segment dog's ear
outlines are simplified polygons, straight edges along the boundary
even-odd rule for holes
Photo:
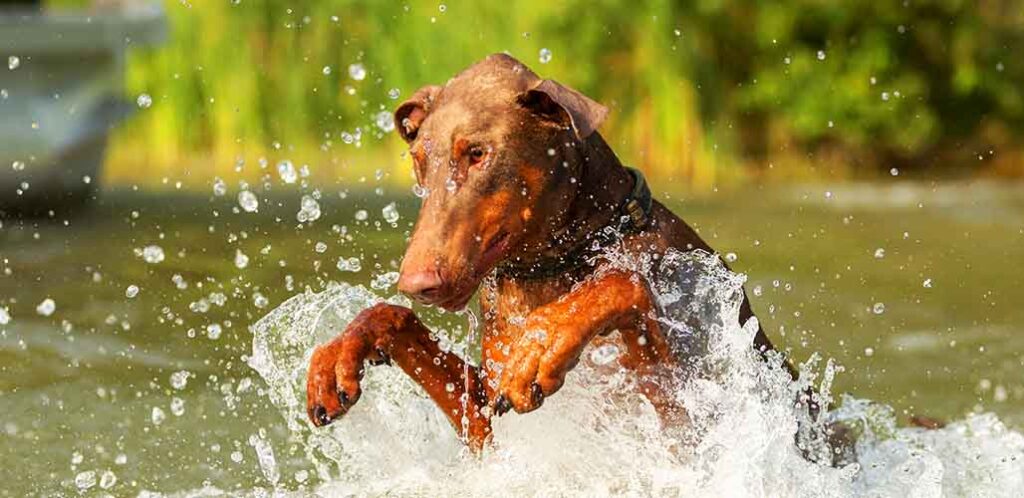
[[[410,143],[416,138],[418,130],[428,115],[434,100],[442,87],[435,85],[429,85],[419,89],[396,109],[394,116],[395,125],[399,133],[406,142]]]
[[[518,103],[544,119],[548,119],[572,127],[578,139],[584,140],[592,134],[597,129],[609,113],[607,108],[580,93],[575,90],[550,80],[541,80],[534,87],[519,95],[517,99]]]

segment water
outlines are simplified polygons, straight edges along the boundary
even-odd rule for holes
[[[326,429],[311,429],[305,421],[305,367],[313,347],[335,334],[363,308],[382,299],[362,287],[343,285],[294,297],[255,325],[253,354],[248,363],[269,383],[270,395],[324,482],[314,488],[319,495],[388,494],[431,496],[621,495],[696,496],[1014,496],[1024,490],[1024,434],[1009,430],[992,414],[976,415],[938,431],[898,428],[892,411],[863,400],[845,399],[842,409],[814,421],[792,401],[805,385],[791,382],[780,366],[766,367],[749,348],[757,323],[738,323],[741,277],[724,270],[713,256],[670,254],[663,266],[678,268],[671,281],[655,284],[655,288],[682,288],[675,300],[665,300],[668,334],[706,340],[695,366],[684,374],[675,398],[689,410],[690,426],[665,430],[651,406],[634,392],[626,375],[602,375],[585,365],[572,373],[570,385],[532,415],[502,417],[495,425],[495,444],[479,460],[467,454],[439,412],[398,368],[372,368],[364,383],[365,398],[345,418]],[[797,431],[820,432],[825,419],[842,421],[861,432],[856,462],[838,468],[805,459],[793,443]],[[817,386],[827,398],[835,370],[830,363]],[[827,446],[816,446],[811,436],[807,448],[829,462]],[[698,331],[687,326],[695,316],[711,326]],[[816,378],[815,372],[806,370],[804,378]]]
[[[388,274],[396,270],[413,216],[402,216],[393,228],[382,212],[393,201],[398,213],[414,213],[417,199],[323,195],[319,219],[299,224],[302,196],[260,193],[259,211],[244,212],[232,196],[112,194],[85,216],[28,224],[5,220],[0,228],[0,302],[7,324],[0,324],[0,495],[77,495],[80,480],[91,494],[196,493],[202,490],[251,495],[275,489],[333,494],[497,494],[714,494],[931,496],[940,482],[946,496],[1013,495],[1020,489],[1024,390],[1020,376],[1024,340],[1020,331],[1024,248],[1024,197],[1016,186],[896,184],[746,190],[667,202],[720,251],[738,255],[732,266],[749,274],[748,289],[761,288],[753,306],[773,339],[802,363],[818,352],[815,385],[824,382],[828,357],[844,369],[832,379],[832,395],[852,394],[837,415],[869,428],[858,449],[860,468],[831,469],[806,462],[791,449],[796,413],[764,396],[792,388],[742,357],[734,341],[717,341],[722,376],[684,385],[678,394],[698,416],[700,437],[686,445],[688,434],[664,434],[645,401],[630,396],[626,379],[574,372],[567,387],[533,415],[504,417],[495,425],[497,448],[478,461],[466,455],[448,424],[395,368],[372,368],[361,403],[343,420],[315,434],[285,401],[311,345],[341,327],[349,315],[379,297],[396,299]],[[456,340],[469,329],[466,316],[424,312],[424,320]],[[953,421],[946,429],[932,432],[902,428],[908,415],[916,412]],[[272,329],[292,339],[262,341],[284,353],[268,364],[253,346]],[[282,305],[323,312],[317,327],[306,327],[310,315],[298,313],[282,324]],[[134,252],[153,244],[161,247],[165,258],[154,265]],[[249,365],[261,361],[291,375],[265,377]],[[733,323],[716,335],[738,341],[742,334]],[[56,302],[50,317],[35,312],[46,298]],[[359,260],[354,271],[335,268],[341,258]],[[243,269],[234,264],[238,250],[250,259]],[[131,284],[141,290],[131,299],[125,293]],[[598,362],[613,351],[590,352]],[[884,314],[873,313],[874,303],[885,303]],[[728,281],[707,288],[728,290]]]

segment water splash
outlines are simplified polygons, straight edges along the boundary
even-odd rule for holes
[[[280,409],[289,429],[301,442],[319,478],[316,491],[321,495],[512,496],[526,495],[591,496],[931,496],[1019,496],[1024,489],[1024,434],[1006,428],[993,414],[974,415],[938,430],[898,428],[891,408],[846,396],[838,409],[813,418],[793,401],[812,381],[827,402],[832,379],[840,369],[830,362],[819,372],[817,356],[803,365],[800,383],[791,381],[777,358],[765,363],[749,347],[757,322],[738,323],[744,277],[727,271],[714,254],[670,253],[664,259],[615,260],[617,264],[660,277],[651,280],[666,325],[683,359],[684,376],[673,396],[688,410],[689,425],[668,429],[663,427],[651,404],[634,390],[630,376],[601,367],[600,362],[584,361],[570,374],[565,387],[539,410],[527,415],[508,415],[494,421],[494,445],[479,458],[469,454],[436,406],[397,368],[377,367],[367,370],[362,400],[341,420],[324,429],[312,429],[305,416],[305,370],[313,348],[336,334],[361,310],[384,299],[364,287],[338,284],[291,298],[253,326],[253,351],[248,363],[265,379],[270,401]],[[839,421],[859,435],[854,462],[837,468],[821,462],[829,459],[820,432],[827,424]],[[287,491],[303,484],[282,479],[278,487]],[[402,297],[389,297],[391,303],[409,305]]]

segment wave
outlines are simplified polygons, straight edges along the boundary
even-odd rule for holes
[[[664,427],[651,404],[632,387],[630,375],[594,366],[607,361],[608,350],[588,349],[579,367],[569,374],[565,387],[533,413],[494,419],[494,444],[478,457],[469,453],[434,404],[398,368],[370,367],[363,382],[363,398],[344,418],[325,428],[315,429],[305,419],[305,369],[314,347],[336,334],[360,311],[381,300],[408,305],[402,296],[381,296],[363,287],[339,284],[293,297],[255,324],[251,365],[267,382],[267,394],[301,445],[316,475],[301,485],[281,480],[269,443],[254,442],[264,476],[282,492],[311,492],[323,496],[732,496],[841,497],[1024,496],[1024,435],[1005,426],[994,414],[973,415],[935,430],[899,427],[891,407],[847,395],[814,418],[795,398],[812,384],[824,403],[831,401],[830,385],[842,368],[815,355],[801,367],[800,381],[793,381],[776,360],[765,362],[749,348],[757,322],[738,323],[744,276],[728,271],[714,254],[693,252],[667,254],[661,261],[614,261],[654,276],[649,281],[663,310],[662,321],[689,358],[674,396],[688,411],[689,423],[682,427]],[[858,436],[848,463],[833,466],[823,430],[838,422]]]

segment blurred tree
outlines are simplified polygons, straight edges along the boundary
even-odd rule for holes
[[[314,151],[337,162],[337,157],[401,150],[401,144],[377,125],[397,101],[425,83],[440,83],[462,68],[491,52],[508,51],[547,76],[559,79],[610,105],[614,112],[604,131],[625,159],[675,183],[705,186],[752,171],[785,170],[803,176],[876,174],[890,169],[975,171],[1001,161],[1004,170],[1024,171],[1020,137],[1024,124],[1024,11],[1017,0],[909,0],[901,2],[868,2],[715,0],[626,2],[603,0],[409,3],[355,1],[238,0],[210,2],[175,0],[164,3],[173,24],[172,42],[164,48],[133,54],[129,87],[153,95],[154,104],[121,138],[122,158],[174,165],[198,152],[209,152],[219,173],[229,173],[235,156]],[[553,52],[549,63],[541,64],[537,54],[542,47]]]

